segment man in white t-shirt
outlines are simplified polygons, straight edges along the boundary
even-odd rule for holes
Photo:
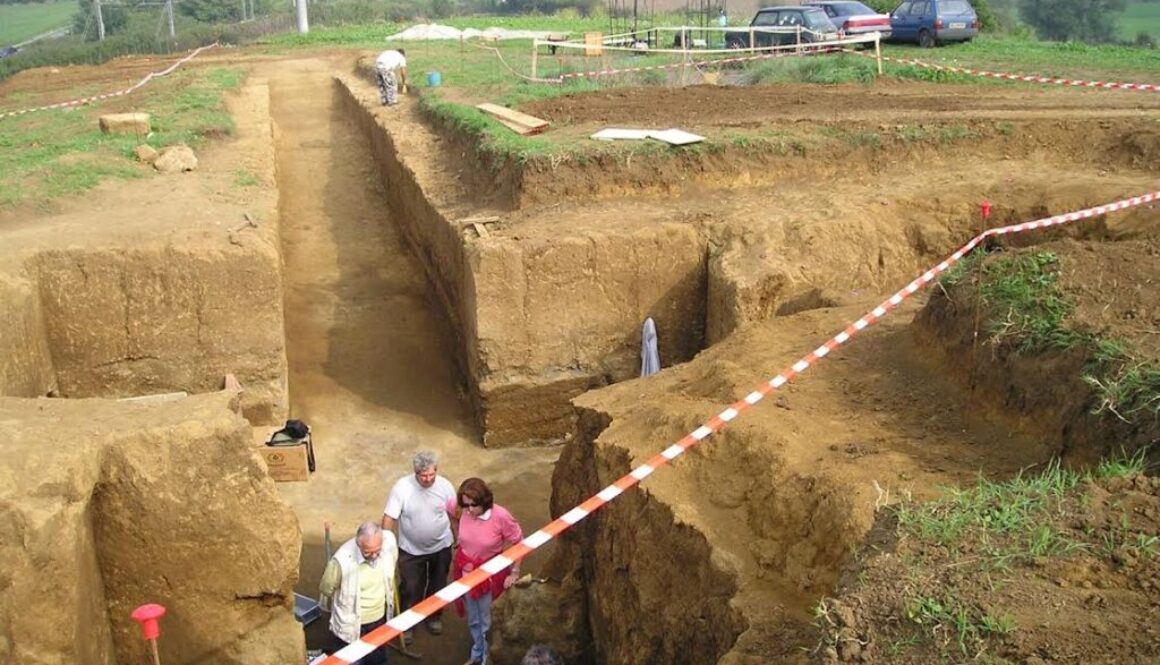
[[[382,523],[383,529],[396,531],[398,535],[400,595],[401,610],[405,611],[424,598],[445,586],[451,562],[452,531],[445,505],[455,502],[456,490],[448,480],[437,473],[437,458],[433,452],[418,452],[412,459],[414,473],[398,480],[391,490],[386,503]],[[436,635],[442,632],[441,613],[436,613],[427,620],[428,631]]]
[[[405,52],[403,49],[391,49],[383,52],[378,56],[375,63],[376,71],[376,77],[382,104],[392,106],[398,104],[398,93],[400,86],[403,93],[407,92],[407,72]]]

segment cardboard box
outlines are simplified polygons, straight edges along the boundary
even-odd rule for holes
[[[266,462],[270,477],[277,482],[305,481],[309,479],[310,472],[309,467],[307,442],[291,446],[265,446],[270,434],[269,430],[255,430],[255,441],[262,456]]]
[[[307,447],[304,443],[293,446],[263,446],[261,450],[268,467],[270,477],[277,482],[300,481],[305,481],[309,479]]]

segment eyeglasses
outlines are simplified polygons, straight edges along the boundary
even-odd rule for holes
[[[480,504],[463,501],[461,501],[460,506],[464,508],[469,508],[478,506]]]

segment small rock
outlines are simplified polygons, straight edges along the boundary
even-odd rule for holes
[[[787,399],[783,396],[779,396],[775,402],[775,406],[783,409],[790,410],[791,408]]]
[[[151,130],[150,115],[145,113],[121,113],[119,114],[107,114],[99,116],[99,125],[102,132],[108,134],[113,133],[147,135]]]
[[[139,161],[151,164],[153,164],[159,155],[158,151],[151,146],[146,144],[138,145],[134,150],[134,153]]]
[[[198,161],[192,149],[183,143],[163,148],[153,164],[154,168],[160,172],[165,173],[191,171],[197,168]]]
[[[846,662],[858,660],[862,651],[860,643],[856,640],[848,640],[840,643],[838,649],[841,659]]]

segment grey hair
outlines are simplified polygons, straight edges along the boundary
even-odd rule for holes
[[[359,526],[356,535],[356,542],[362,542],[369,538],[381,534],[382,530],[381,524],[371,521],[366,521]]]
[[[521,661],[521,665],[563,665],[563,661],[559,656],[551,647],[542,644],[538,644],[531,647],[524,656]]]
[[[438,459],[434,452],[426,451],[422,451],[415,454],[412,459],[413,468],[416,473],[437,467]]]

